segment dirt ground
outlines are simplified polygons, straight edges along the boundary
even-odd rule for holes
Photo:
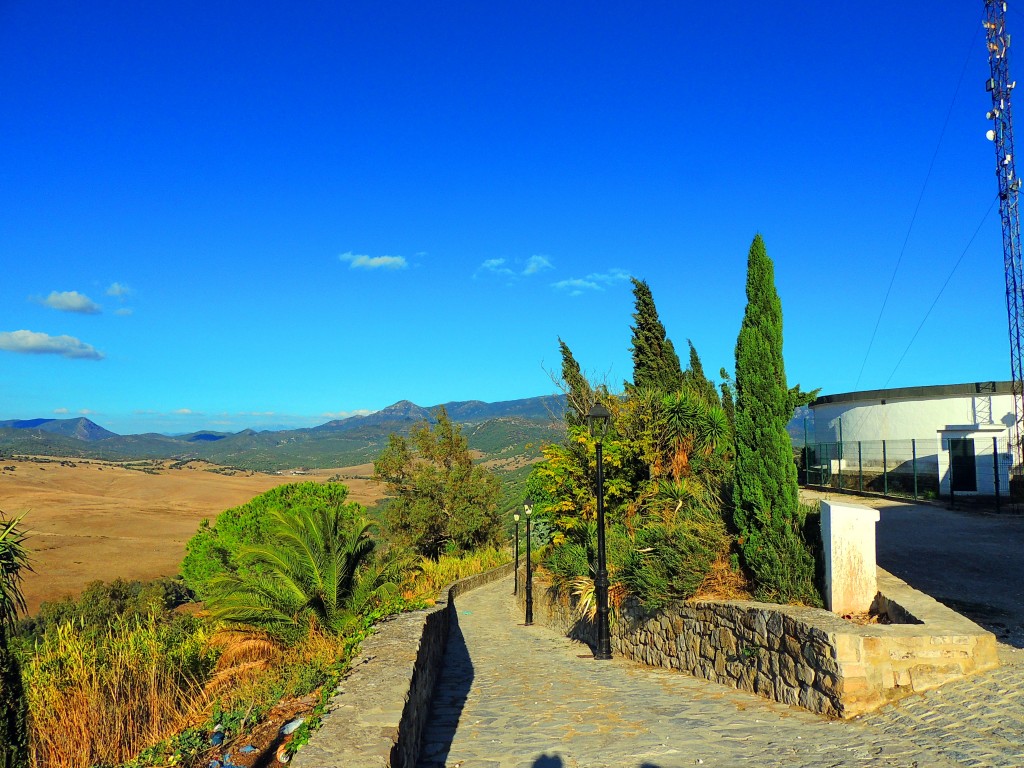
[[[335,477],[348,485],[351,499],[370,506],[382,497],[379,487],[367,478],[372,474],[372,465],[296,473],[266,474],[220,468],[199,461],[175,468],[168,461],[136,463],[151,468],[151,473],[104,461],[44,459],[26,461],[0,460],[0,509],[9,517],[24,513],[34,571],[24,574],[24,593],[30,614],[37,610],[41,602],[77,592],[92,580],[135,579],[144,580],[177,573],[187,542],[202,521],[280,484],[309,480],[323,482]]]

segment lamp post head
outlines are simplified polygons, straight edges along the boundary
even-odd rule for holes
[[[528,519],[532,515],[533,509],[533,502],[532,498],[528,497],[524,500],[524,509],[525,515]]]
[[[518,511],[513,513],[513,516],[514,522],[518,523],[520,520],[520,515]]]
[[[586,419],[591,435],[600,438],[603,434],[611,416],[610,412],[601,402],[596,402],[586,415]]]

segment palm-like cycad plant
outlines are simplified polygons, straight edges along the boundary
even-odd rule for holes
[[[7,639],[12,631],[19,611],[24,611],[26,607],[21,589],[22,571],[31,569],[24,534],[20,527],[21,517],[5,521],[0,513],[0,765],[9,766],[28,764],[28,743],[26,719],[27,711],[19,666],[15,657],[8,647]]]
[[[219,577],[213,581],[209,607],[213,617],[226,622],[254,627],[281,639],[293,639],[309,629],[332,633],[343,631],[367,602],[383,593],[396,591],[402,564],[372,563],[376,545],[371,535],[372,525],[362,520],[352,525],[337,508],[321,507],[274,514],[266,544],[244,548],[240,558],[246,567],[241,571]]]
[[[24,544],[25,537],[20,528],[22,516],[9,520],[4,520],[0,516],[0,630],[8,630],[12,628],[19,612],[25,610],[26,606],[21,590],[22,570],[31,570],[27,550]]]

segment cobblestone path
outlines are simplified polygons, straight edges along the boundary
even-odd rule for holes
[[[1024,767],[1024,652],[1003,647],[1006,666],[987,675],[978,676],[854,721],[834,721],[680,673],[638,666],[624,660],[594,661],[588,648],[540,626],[521,627],[522,617],[513,611],[509,578],[458,597],[458,622],[452,626],[444,670],[438,684],[418,768],[680,768],[684,766],[785,766],[789,768],[829,768],[843,766],[942,767],[948,765]]]

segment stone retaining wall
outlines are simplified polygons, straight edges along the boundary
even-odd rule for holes
[[[350,671],[340,683],[324,717],[322,726],[295,756],[292,764],[297,768],[413,768],[417,762],[422,732],[429,714],[430,702],[447,643],[450,617],[458,595],[511,574],[514,566],[510,563],[482,574],[457,581],[442,591],[436,605],[424,610],[399,615],[378,625],[375,632],[364,641]]]
[[[674,603],[658,615],[648,616],[635,601],[627,601],[613,619],[611,637],[613,653],[639,663],[675,669],[831,717],[848,718],[872,710],[897,699],[998,665],[994,635],[879,568],[877,608],[895,619],[917,623],[856,625],[826,610],[743,601]],[[534,581],[534,620],[594,647],[597,630],[591,621],[576,619],[567,600],[557,595],[545,584]],[[518,600],[525,601],[521,570]]]

